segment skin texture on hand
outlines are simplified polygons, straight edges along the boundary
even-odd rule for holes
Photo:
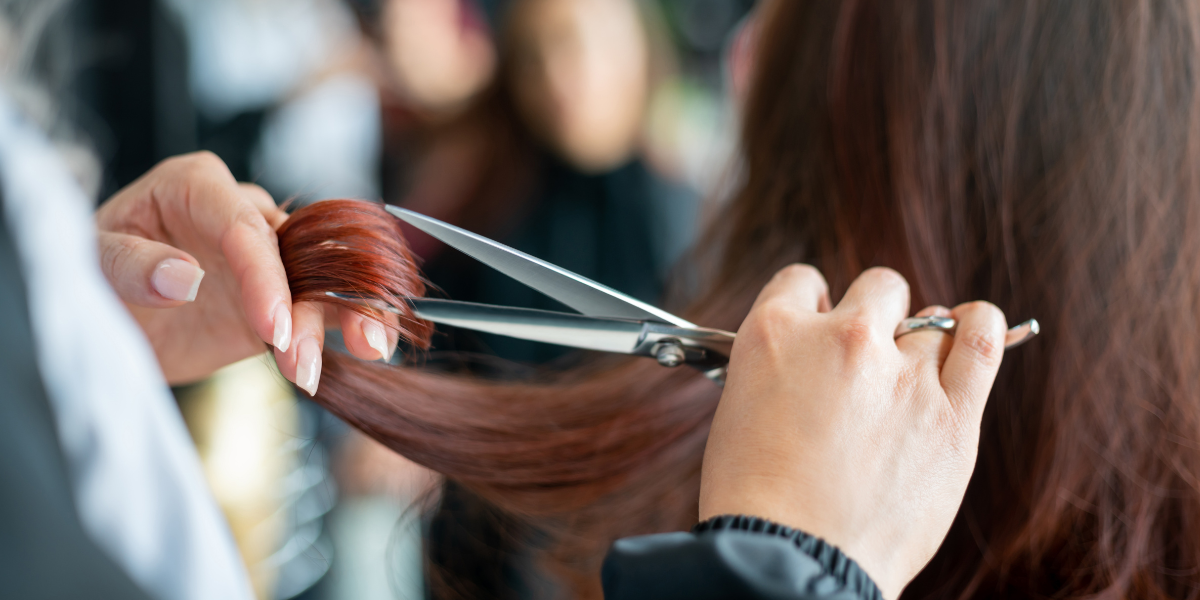
[[[889,269],[869,269],[854,282],[839,305],[831,310],[824,278],[814,268],[797,264],[778,273],[762,292],[738,333],[731,358],[727,384],[713,421],[703,465],[700,504],[701,520],[724,514],[744,514],[762,517],[825,538],[862,566],[888,598],[895,598],[936,552],[957,513],[975,465],[983,409],[1003,355],[1005,317],[994,305],[977,301],[950,309],[929,307],[918,314],[952,316],[959,321],[956,335],[922,330],[893,340],[894,328],[909,312],[909,289],[903,277]]]
[[[102,270],[151,341],[167,381],[176,384],[199,380],[227,364],[264,352],[272,345],[282,374],[313,394],[318,384],[326,315],[323,306],[304,303],[293,306],[274,230],[288,218],[261,187],[236,182],[224,163],[212,153],[201,152],[167,159],[113,196],[96,213]],[[339,315],[349,351],[363,359],[378,359],[396,345],[396,335],[386,328],[383,341],[375,324],[348,310]],[[337,324],[339,316],[332,308],[328,319]]]

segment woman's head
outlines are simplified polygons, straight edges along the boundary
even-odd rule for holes
[[[378,36],[391,81],[402,98],[416,110],[438,116],[457,112],[462,109],[492,82],[497,60],[493,39],[480,5],[474,0],[382,0],[373,16],[372,31]]]
[[[1200,557],[1200,348],[1196,343],[1200,302],[1200,101],[1195,73],[1200,64],[1200,7],[1190,2],[1039,3],[984,1],[898,1],[776,2],[766,8],[756,74],[744,121],[746,185],[713,235],[722,242],[719,275],[709,295],[724,296],[724,289],[756,289],[774,268],[791,261],[811,262],[825,272],[836,298],[862,269],[879,264],[895,268],[911,281],[914,306],[982,298],[997,303],[1011,319],[1038,317],[1047,335],[1006,358],[985,419],[978,469],[957,526],[920,588],[961,591],[969,580],[982,595],[998,590],[1098,592],[1107,589],[1140,596],[1195,594]]]
[[[1200,173],[1200,6],[1184,0],[1048,3],[997,0],[848,0],[841,3],[776,0],[765,6],[754,77],[743,123],[744,183],[702,240],[697,263],[702,283],[687,316],[704,325],[735,329],[758,291],[774,271],[790,262],[810,262],[825,272],[835,301],[859,272],[874,265],[890,266],[909,278],[916,306],[984,298],[998,304],[1012,320],[1038,317],[1045,334],[1006,358],[985,416],[977,469],[961,512],[943,548],[910,591],[938,596],[1077,595],[1196,597],[1200,584],[1200,314]],[[579,593],[595,593],[600,553],[617,536],[685,527],[694,518],[697,469],[718,391],[701,379],[640,362],[594,367],[545,385],[497,386],[380,367],[331,358],[320,401],[393,448],[445,474],[542,533],[529,553]]]
[[[584,171],[603,171],[629,158],[640,132],[647,98],[650,73],[650,49],[646,31],[635,0],[517,0],[510,11],[506,36],[509,84],[524,122],[548,145]]]

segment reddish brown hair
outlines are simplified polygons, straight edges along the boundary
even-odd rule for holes
[[[433,325],[413,316],[404,298],[410,296],[423,297],[426,288],[407,245],[398,221],[390,216],[380,204],[349,200],[334,200],[313,203],[294,211],[277,232],[281,259],[286,268],[293,302],[326,302],[348,307],[386,323],[390,322],[379,308],[365,306],[353,299],[367,299],[403,309],[398,328],[401,337],[421,348],[427,348]]]
[[[704,239],[706,251],[693,260],[702,282],[686,315],[704,325],[735,329],[756,293],[778,266],[798,261],[814,264],[827,274],[835,299],[865,267],[884,264],[900,270],[911,282],[915,306],[988,298],[1014,319],[1038,317],[1045,334],[1006,358],[984,418],[977,468],[960,514],[938,555],[905,593],[910,597],[1200,598],[1200,180],[1200,5],[1183,0],[1051,3],[998,0],[849,0],[839,3],[780,0],[766,5],[755,79],[744,119],[745,183]],[[688,527],[695,517],[699,464],[718,389],[690,372],[663,369],[649,361],[607,360],[539,385],[498,385],[328,356],[319,401],[376,439],[455,480],[515,519],[536,524],[546,533],[530,553],[559,584],[542,595],[598,596],[598,565],[611,538]],[[460,595],[491,592],[459,587]]]

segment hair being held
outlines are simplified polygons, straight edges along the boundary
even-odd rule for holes
[[[744,184],[703,238],[706,251],[691,259],[703,281],[684,317],[705,325],[734,330],[772,273],[792,261],[813,264],[826,275],[835,302],[857,275],[870,266],[892,266],[910,281],[914,307],[987,298],[1009,315],[1037,316],[1045,335],[1005,359],[983,420],[978,463],[963,506],[940,552],[905,592],[911,597],[1200,597],[1200,347],[1200,180],[1200,94],[1193,74],[1200,66],[1200,7],[1182,0],[1097,3],[893,1],[829,3],[774,2],[766,5],[754,81],[743,122]],[[361,361],[329,352],[318,402],[394,450],[437,471],[537,534],[521,540],[533,596],[599,597],[599,564],[611,539],[634,534],[685,529],[695,521],[700,461],[719,390],[696,373],[661,368],[652,361],[603,358],[535,384],[497,383]],[[402,248],[362,245],[386,259],[351,264],[363,270],[339,281],[317,281],[359,250],[339,248],[337,236],[305,234],[326,222],[296,220],[280,231],[281,249],[292,242],[313,261],[301,277],[285,254],[293,290],[342,291],[402,305],[399,296],[423,293],[415,267]],[[433,573],[436,597],[496,596],[497,590],[471,588],[468,574],[440,579]],[[383,236],[391,217],[373,208],[379,227],[367,236]],[[401,320],[418,344],[424,339],[419,321]]]

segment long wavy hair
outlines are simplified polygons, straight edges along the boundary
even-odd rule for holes
[[[767,278],[788,262],[807,262],[823,270],[836,300],[863,269],[880,264],[895,268],[910,280],[914,307],[987,298],[1015,319],[1037,317],[1045,334],[1006,357],[984,416],[978,461],[965,501],[941,550],[905,592],[906,597],[1200,598],[1200,47],[1200,4],[1186,0],[1043,2],[1015,0],[787,0],[767,3],[743,128],[744,185],[716,219],[686,271],[698,281],[682,314],[704,325],[735,329]],[[526,537],[524,595],[599,597],[599,566],[610,541],[621,536],[684,529],[695,522],[701,455],[720,390],[693,372],[665,369],[650,361],[598,357],[580,369],[535,383],[501,384],[363,362],[329,353],[318,401],[377,440],[468,490],[505,517],[538,533]],[[495,596],[467,581],[434,581],[436,596]],[[388,269],[413,268],[394,260]]]

